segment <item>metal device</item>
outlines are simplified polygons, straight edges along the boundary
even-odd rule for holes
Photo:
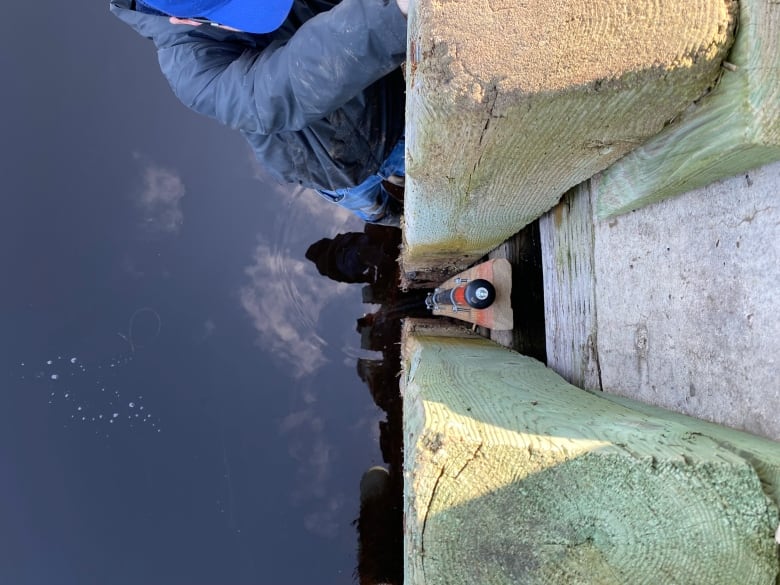
[[[454,282],[456,286],[452,288],[437,288],[425,299],[427,309],[440,311],[443,307],[450,306],[452,312],[467,311],[474,309],[481,310],[490,307],[496,299],[496,290],[492,283],[485,279],[480,278],[472,280],[465,278],[455,278]]]

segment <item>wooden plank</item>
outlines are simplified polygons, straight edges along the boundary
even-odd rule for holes
[[[712,425],[658,412],[648,414],[628,403],[618,404],[573,387],[542,364],[485,340],[426,335],[408,323],[403,337],[403,372],[405,464],[405,581],[406,585],[538,583],[706,583],[710,585],[741,583],[774,583],[778,573],[778,549],[774,541],[778,520],[778,486],[780,482],[780,450],[776,443]]]
[[[780,161],[754,171],[650,206],[633,213],[595,222],[595,270],[599,361],[603,390],[780,440],[780,367],[780,293]]]
[[[636,0],[628,11],[624,0],[583,1],[557,0],[451,2],[444,0],[426,0],[410,5],[407,71],[407,152],[403,264],[407,283],[417,280],[438,281],[465,268],[553,206],[565,191],[593,175],[657,133],[712,85],[733,39],[735,0]]]
[[[598,349],[595,269],[594,264],[594,233],[589,182],[585,182],[569,191],[557,206],[539,219],[544,279],[544,299],[547,365],[572,384],[587,389],[601,389]]]
[[[739,31],[718,85],[711,95],[705,97],[662,133],[608,169],[596,186],[596,209],[600,218],[611,217],[761,166],[780,159],[780,19],[780,4],[775,0],[742,0],[739,4]]]
[[[621,217],[602,220],[593,218],[593,195],[586,183],[567,194],[562,203],[540,219],[543,250],[548,365],[574,385],[616,394],[780,440],[780,386],[777,379],[777,357],[780,353],[780,298],[776,293],[780,275],[780,234],[777,190],[780,183],[780,163],[774,163],[741,177],[723,181]]]

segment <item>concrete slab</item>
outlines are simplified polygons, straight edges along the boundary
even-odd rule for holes
[[[616,218],[594,222],[595,297],[598,358],[602,390],[780,440],[780,218],[780,163],[776,163]]]

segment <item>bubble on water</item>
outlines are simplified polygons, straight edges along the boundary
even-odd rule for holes
[[[39,397],[54,409],[63,406],[71,407],[57,413],[66,421],[119,422],[118,427],[124,428],[137,426],[138,420],[150,423],[145,428],[150,429],[155,421],[159,421],[154,414],[149,414],[143,402],[144,395],[135,394],[135,398],[130,399],[131,390],[119,389],[109,376],[116,376],[127,367],[133,365],[133,356],[119,354],[105,357],[99,361],[91,362],[88,356],[68,352],[60,355],[54,355],[49,358],[33,357],[28,372],[26,359],[16,361],[16,379],[36,381],[41,385]],[[123,416],[128,416],[128,425],[118,421]],[[105,372],[110,366],[115,372]],[[98,436],[104,432],[98,429]],[[44,397],[48,390],[49,398]]]

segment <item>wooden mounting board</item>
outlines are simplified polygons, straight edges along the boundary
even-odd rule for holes
[[[434,315],[447,316],[466,321],[493,330],[513,330],[513,311],[511,305],[512,270],[510,262],[505,259],[501,258],[486,261],[454,276],[438,287],[444,289],[450,289],[458,286],[456,279],[468,279],[469,281],[481,278],[490,281],[496,289],[496,298],[493,304],[488,308],[479,310],[476,309],[453,311],[451,306],[446,305],[432,311]]]

